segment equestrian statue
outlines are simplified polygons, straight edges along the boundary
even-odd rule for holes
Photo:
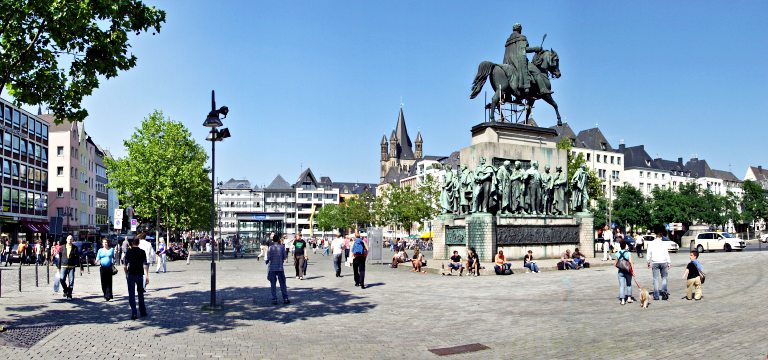
[[[479,94],[487,79],[490,79],[494,94],[491,103],[487,104],[486,108],[494,110],[490,112],[490,121],[495,121],[495,111],[501,112],[501,105],[505,103],[512,103],[526,106],[525,122],[528,123],[533,103],[539,99],[544,100],[553,107],[556,113],[558,126],[562,125],[561,117],[556,103],[552,96],[550,77],[557,78],[561,76],[559,68],[559,58],[557,52],[553,50],[543,50],[541,46],[537,47],[530,47],[526,37],[522,33],[522,26],[517,22],[513,27],[513,31],[507,40],[505,46],[505,52],[503,64],[497,64],[487,61],[481,62],[473,84],[470,99],[474,99]],[[527,53],[536,53],[529,63]]]

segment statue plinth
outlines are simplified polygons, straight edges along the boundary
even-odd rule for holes
[[[473,126],[471,130],[472,134],[472,145],[486,142],[523,145],[542,146],[552,148],[556,148],[555,139],[558,135],[556,130],[552,129],[513,123],[491,122],[486,122]]]

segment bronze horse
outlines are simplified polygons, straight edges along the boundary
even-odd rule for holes
[[[542,76],[547,87],[543,94],[536,81],[532,81],[530,92],[521,95],[519,90],[511,87],[507,76],[501,65],[486,61],[480,63],[476,77],[473,83],[470,99],[474,99],[479,93],[489,77],[494,93],[491,103],[486,105],[486,108],[491,108],[500,112],[502,103],[509,103],[514,102],[526,105],[526,124],[528,121],[533,103],[538,99],[542,99],[553,107],[557,115],[557,122],[558,126],[562,125],[557,103],[554,100],[550,92],[551,88],[549,77],[559,78],[561,74],[559,68],[559,55],[552,49],[537,53],[529,64],[529,72],[536,76]],[[490,121],[495,121],[494,111],[490,111]]]

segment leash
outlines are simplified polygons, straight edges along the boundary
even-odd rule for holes
[[[630,268],[631,271],[630,272],[633,278],[638,289],[642,290],[642,288],[636,278],[634,271],[634,267],[632,265]]]

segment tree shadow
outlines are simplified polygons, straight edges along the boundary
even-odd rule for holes
[[[331,288],[288,288],[288,294],[292,303],[288,305],[272,305],[269,287],[241,287],[217,289],[217,301],[221,308],[211,311],[204,310],[204,306],[210,303],[210,291],[190,291],[175,293],[161,298],[145,297],[149,316],[136,321],[131,321],[127,298],[122,296],[108,303],[101,301],[91,301],[87,298],[76,298],[72,300],[52,299],[52,302],[72,302],[74,308],[66,309],[51,309],[45,304],[33,306],[19,306],[6,309],[6,324],[16,327],[48,326],[72,324],[100,324],[126,321],[129,325],[127,329],[137,329],[149,326],[164,330],[159,336],[190,331],[213,333],[231,330],[241,326],[253,326],[255,321],[264,321],[286,324],[302,320],[345,314],[355,314],[368,312],[377,306],[347,291]]]

